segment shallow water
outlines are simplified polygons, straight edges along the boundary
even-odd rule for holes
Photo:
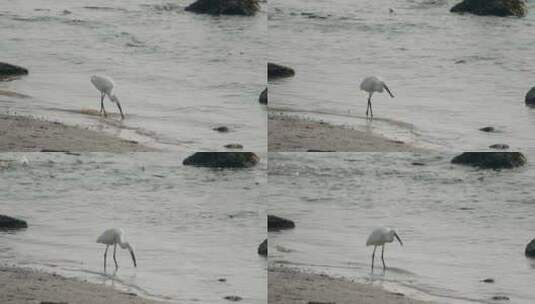
[[[258,96],[265,86],[266,36],[266,13],[262,11],[254,17],[214,17],[187,13],[182,9],[193,1],[125,0],[111,2],[102,0],[60,1],[33,0],[29,1],[9,0],[3,2],[0,11],[0,28],[2,61],[20,65],[29,69],[31,75],[12,82],[0,82],[0,89],[28,95],[32,98],[19,98],[0,95],[0,111],[21,113],[88,127],[130,139],[138,140],[148,145],[167,150],[224,150],[224,144],[239,142],[246,150],[263,151],[266,146],[266,109],[258,104]],[[80,114],[80,110],[100,108],[99,94],[89,81],[92,74],[110,75],[115,81],[118,96],[128,117],[122,124],[116,117],[107,119]],[[214,132],[212,127],[227,125],[233,131],[225,135]],[[106,101],[107,112],[118,112],[115,105]]]
[[[425,147],[451,151],[473,149],[485,149],[494,143],[507,143],[514,149],[535,148],[535,138],[530,134],[535,125],[535,110],[526,107],[524,103],[525,93],[534,85],[533,74],[535,67],[534,41],[531,37],[535,25],[534,2],[529,3],[531,14],[524,18],[501,18],[451,14],[449,10],[458,0],[353,1],[349,0],[275,0],[270,2],[268,27],[270,48],[269,60],[296,68],[295,77],[270,82],[270,108],[304,116],[373,131],[381,134]],[[360,81],[370,75],[382,76],[394,94],[394,100],[386,94],[373,95],[374,120],[371,124],[365,118],[367,94],[359,89]],[[501,132],[489,134],[477,130],[486,126],[495,126]],[[391,7],[395,13],[389,13]]]
[[[265,259],[256,253],[257,246],[266,237],[265,206],[259,199],[259,193],[265,182],[265,160],[255,168],[243,170],[214,170],[181,166],[181,160],[188,155],[153,153],[117,154],[91,153],[75,156],[58,153],[34,153],[24,154],[29,161],[28,167],[18,163],[23,154],[2,153],[0,159],[16,161],[6,167],[4,161],[0,171],[1,213],[25,219],[30,228],[13,233],[0,232],[0,263],[41,269],[112,286],[148,297],[179,303],[225,303],[224,296],[235,295],[242,296],[247,303],[266,303],[266,284]],[[134,268],[127,251],[118,249],[119,272],[114,273],[113,261],[108,254],[108,273],[103,272],[103,260],[104,246],[95,242],[100,233],[109,227],[123,227],[127,238],[134,246],[139,267]],[[227,282],[218,282],[223,277]]]
[[[270,201],[268,213],[286,217],[295,221],[296,229],[269,233],[270,263],[280,263],[293,267],[340,276],[380,286],[415,297],[440,303],[489,303],[494,295],[507,295],[513,303],[533,303],[535,299],[532,283],[535,278],[535,261],[524,256],[525,245],[534,238],[535,226],[532,215],[535,211],[534,191],[535,165],[531,164],[519,169],[499,171],[485,171],[449,164],[453,154],[359,153],[271,153],[269,163],[268,190],[264,200]],[[404,243],[403,248],[396,242],[385,246],[385,259],[388,269],[383,273],[380,257],[376,259],[376,268],[373,275],[370,270],[372,248],[364,246],[368,236],[375,227],[386,226],[396,229]],[[495,278],[495,284],[487,284],[480,281],[487,278]],[[425,166],[414,166],[412,162],[423,162]],[[527,159],[535,157],[531,152]]]

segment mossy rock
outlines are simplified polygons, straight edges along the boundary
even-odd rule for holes
[[[498,16],[502,17],[511,16],[524,17],[527,13],[528,9],[525,0],[465,0],[451,8],[451,12],[460,13],[469,13],[477,15],[487,15]]]
[[[527,161],[525,157],[522,153],[518,152],[465,152],[453,158],[451,162],[454,164],[458,164],[472,166],[481,168],[486,169],[506,169],[518,167],[523,166]]]
[[[260,7],[258,0],[198,0],[184,9],[188,11],[201,14],[220,15],[234,15],[251,16],[256,14]]]

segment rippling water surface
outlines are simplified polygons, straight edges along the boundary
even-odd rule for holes
[[[259,193],[265,182],[265,161],[253,169],[239,170],[215,170],[185,167],[180,164],[185,155],[153,153],[121,154],[92,153],[79,156],[50,153],[25,154],[30,163],[27,167],[19,163],[23,154],[5,153],[0,155],[0,199],[1,213],[21,218],[29,223],[28,229],[12,233],[0,232],[0,262],[57,272],[64,275],[116,287],[148,297],[180,303],[225,303],[224,296],[239,295],[248,303],[266,303],[266,284],[265,259],[256,253],[257,246],[266,237],[265,206],[259,199]],[[119,271],[114,273],[110,254],[108,272],[104,274],[102,265],[104,246],[95,242],[100,233],[109,227],[122,227],[126,233],[126,239],[134,245],[139,267],[133,268],[129,255],[125,250],[118,250]],[[8,165],[3,160],[16,160]]]
[[[258,96],[265,86],[266,14],[262,11],[254,17],[215,17],[184,12],[183,7],[194,1],[124,0],[114,1],[96,0],[68,1],[24,0],[5,0],[0,8],[1,60],[29,68],[30,75],[15,81],[0,83],[0,89],[30,96],[30,98],[20,98],[0,95],[0,111],[27,114],[89,127],[167,150],[224,150],[223,145],[238,141],[245,149],[259,151],[266,149],[265,125],[266,121],[265,109],[258,104]],[[120,98],[128,117],[122,124],[116,119],[103,120],[98,117],[80,114],[80,110],[89,109],[99,110],[99,94],[88,80],[92,74],[106,74],[113,77],[117,86],[116,94]],[[233,131],[223,135],[213,131],[212,127],[227,125]],[[116,106],[106,101],[108,111],[117,112]]]
[[[378,285],[416,297],[443,303],[490,303],[493,296],[502,295],[509,297],[512,303],[535,303],[535,294],[532,283],[535,278],[535,261],[524,256],[525,245],[535,237],[535,224],[532,216],[535,212],[534,189],[535,166],[531,164],[519,169],[499,171],[485,171],[450,164],[451,154],[406,154],[402,153],[374,154],[363,153],[303,154],[270,154],[267,199],[270,203],[268,213],[294,219],[296,229],[270,233],[270,263],[281,263],[304,269],[328,273]],[[378,226],[389,226],[396,229],[404,243],[404,248],[397,243],[388,244],[385,249],[385,260],[389,269],[383,274],[380,259],[376,259],[376,271],[371,275],[370,268],[372,248],[365,245],[369,233]],[[487,278],[495,278],[495,284],[487,284],[480,281]],[[527,155],[528,159],[535,157],[532,153]],[[416,162],[426,165],[412,165]]]
[[[269,11],[269,60],[296,68],[296,77],[270,82],[270,108],[289,111],[295,114],[360,128],[366,128],[386,136],[442,150],[483,149],[494,143],[508,143],[515,149],[535,147],[535,139],[531,131],[535,126],[535,111],[524,106],[525,93],[535,84],[533,73],[535,69],[535,41],[532,37],[535,20],[535,5],[532,0],[528,5],[531,12],[526,18],[502,18],[452,14],[448,11],[458,0],[355,1],[351,0],[272,0]],[[386,94],[375,95],[373,101],[375,120],[370,124],[365,118],[367,94],[359,89],[360,80],[371,75],[383,76],[396,97],[392,99]],[[492,134],[481,133],[478,129],[489,125],[497,128],[501,132]]]

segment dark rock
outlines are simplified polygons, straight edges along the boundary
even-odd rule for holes
[[[425,163],[419,162],[412,162],[411,164],[414,166],[425,166]]]
[[[327,302],[311,301],[306,302],[309,304],[337,304],[334,302]]]
[[[528,257],[530,257],[535,258],[535,239],[533,239],[526,247],[525,251],[525,255]]]
[[[225,282],[228,280],[225,278],[219,278],[218,281],[221,282]]]
[[[259,103],[268,105],[268,90],[266,87],[261,93],[259,97]]]
[[[266,256],[268,255],[268,241],[266,238],[259,246],[257,251],[259,255]]]
[[[308,149],[307,152],[337,152],[333,150],[326,150],[312,149]]]
[[[239,144],[228,144],[224,146],[225,148],[230,149],[243,149],[243,145]]]
[[[68,302],[61,302],[45,301],[41,301],[40,304],[68,304]]]
[[[287,219],[272,215],[268,215],[268,231],[276,231],[286,229],[291,229],[295,228],[295,223],[292,221]]]
[[[183,161],[183,165],[196,166],[202,167],[223,168],[244,168],[251,167],[257,164],[259,160],[258,156],[251,152],[198,152],[188,157]]]
[[[533,107],[535,107],[535,87],[532,87],[530,90],[526,95],[525,100],[526,105]]]
[[[16,76],[27,75],[29,71],[25,68],[18,66],[6,63],[0,62],[0,79],[3,78]]]
[[[496,132],[496,129],[494,127],[488,126],[489,127],[484,127],[479,129],[480,131],[487,132]]]
[[[273,63],[269,63],[268,61],[268,79],[280,78],[285,77],[290,77],[295,75],[295,71],[292,68],[280,65]]]
[[[509,297],[505,296],[494,296],[493,295],[492,300],[499,301],[506,301],[510,300]]]
[[[219,126],[221,127],[217,127],[213,128],[213,130],[219,132],[224,133],[229,132],[229,128],[225,126]]]
[[[237,302],[242,300],[242,298],[238,296],[225,296],[224,299],[234,302]]]
[[[15,229],[28,228],[27,223],[23,220],[18,219],[3,215],[0,215],[0,229],[4,230],[9,229]]]
[[[509,149],[509,145],[505,144],[492,144],[494,145],[490,145],[489,148],[494,149],[500,150],[504,150]]]
[[[526,4],[524,0],[465,0],[451,8],[451,12],[462,13],[469,13],[477,15],[488,15],[504,17],[507,16],[513,16],[522,17],[527,14],[527,8]]]
[[[527,161],[523,154],[519,152],[465,152],[453,158],[451,162],[454,164],[468,165],[485,169],[495,169],[512,168],[516,167],[523,166]]]
[[[494,283],[495,281],[495,280],[491,278],[488,278],[483,280],[480,282],[489,283]]]
[[[256,14],[260,7],[258,0],[197,0],[197,1],[186,7],[185,10],[188,11],[201,14],[220,15],[236,15],[251,16]]]

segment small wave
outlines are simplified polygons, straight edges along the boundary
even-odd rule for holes
[[[110,7],[100,6],[85,6],[82,8],[93,10],[111,11],[117,11],[126,12],[127,10],[123,8]]]

